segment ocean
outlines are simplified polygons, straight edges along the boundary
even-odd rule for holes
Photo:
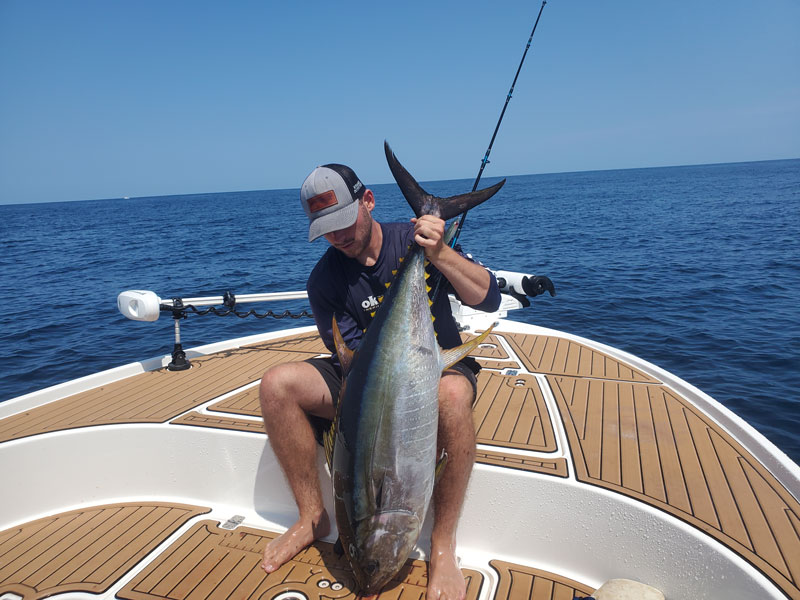
[[[800,458],[800,159],[746,163],[514,176],[496,197],[469,213],[460,241],[465,249],[489,267],[550,276],[559,294],[535,298],[532,307],[511,314],[514,319],[563,330],[626,350],[682,377],[747,420],[795,461]],[[327,242],[307,243],[307,225],[295,190],[262,191],[12,205],[0,205],[0,401],[102,370],[172,351],[173,323],[167,315],[152,323],[127,321],[116,309],[117,293],[130,289],[154,290],[162,298],[300,290]],[[311,318],[262,319],[190,315],[181,325],[184,347],[312,322]],[[379,221],[408,220],[412,214],[395,185],[372,185],[377,201],[374,214]],[[471,190],[472,180],[424,182],[427,191],[444,196]],[[303,300],[256,308],[299,313],[308,307]],[[485,176],[482,187],[499,179]]]

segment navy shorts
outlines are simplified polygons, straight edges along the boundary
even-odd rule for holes
[[[322,376],[330,391],[334,406],[337,405],[342,385],[342,374],[338,364],[334,364],[333,357],[310,358],[305,361],[315,367]],[[473,406],[477,396],[477,375],[481,369],[480,364],[473,358],[468,356],[450,367],[447,371],[457,371],[468,379],[473,389]],[[318,443],[322,444],[322,433],[331,428],[331,421],[315,415],[308,415]]]

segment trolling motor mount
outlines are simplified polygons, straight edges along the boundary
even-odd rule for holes
[[[162,305],[161,309],[171,311],[173,316],[174,324],[175,340],[172,353],[172,360],[167,367],[169,371],[182,371],[191,368],[191,366],[182,347],[180,336],[180,320],[187,317],[185,308],[182,299],[177,297],[172,299],[172,306],[166,305]]]

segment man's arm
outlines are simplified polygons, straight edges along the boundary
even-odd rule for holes
[[[444,243],[445,221],[431,215],[425,215],[411,221],[415,224],[414,233],[414,239],[425,251],[427,258],[442,274],[450,283],[461,300],[466,304],[472,306],[480,304],[486,299],[492,285],[497,286],[492,276],[484,267],[465,258],[453,249]]]

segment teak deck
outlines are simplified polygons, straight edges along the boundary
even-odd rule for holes
[[[705,532],[745,559],[778,585],[790,599],[800,600],[800,504],[782,485],[734,439],[670,387],[640,369],[583,344],[562,338],[495,332],[473,354],[483,363],[474,417],[479,446],[477,460],[483,464],[575,479],[628,496],[668,513]],[[0,442],[67,429],[124,423],[168,423],[172,426],[212,427],[264,436],[255,384],[268,366],[327,353],[316,334],[301,334],[192,359],[193,368],[179,373],[156,369],[0,420]],[[9,592],[33,599],[64,591],[102,592],[185,523],[208,509],[152,503],[148,505],[101,507],[57,515],[0,533],[0,595]],[[295,589],[310,597],[340,598],[352,595],[348,570],[323,542],[315,545],[269,578],[257,568],[260,550],[274,533],[242,527],[232,531],[221,530],[214,521],[198,521],[117,593],[118,598],[273,598]],[[494,598],[572,599],[573,594],[589,595],[585,585],[528,567],[495,561],[491,563],[501,579]],[[423,598],[425,588],[425,564],[412,563],[383,598]],[[468,598],[477,598],[484,577],[476,571],[464,571],[469,583]],[[560,448],[554,421],[566,432],[567,448]],[[558,414],[551,414],[545,392],[552,394]]]

